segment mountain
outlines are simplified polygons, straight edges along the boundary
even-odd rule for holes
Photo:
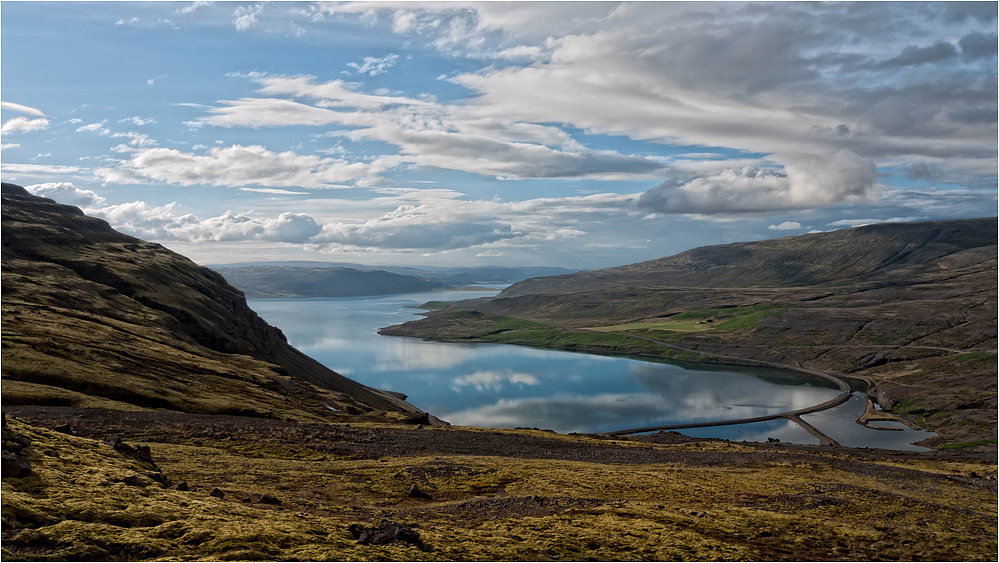
[[[448,289],[453,287],[445,283],[411,275],[405,275],[379,270],[362,270],[340,267],[315,267],[247,266],[216,268],[229,283],[243,291],[247,297],[255,298],[272,297],[328,297],[367,296],[430,291],[440,289]]]
[[[290,286],[307,285],[308,296],[377,295],[381,293],[401,293],[453,288],[468,285],[488,283],[506,285],[539,276],[551,276],[579,271],[551,266],[478,266],[462,267],[440,266],[369,266],[347,262],[313,262],[301,260],[272,262],[242,262],[231,264],[216,264],[207,266],[224,275],[234,285],[247,292],[249,297],[264,297],[270,294],[285,296],[305,296],[290,290]],[[355,293],[359,291],[370,291],[354,281],[363,279],[376,281],[379,293]],[[380,272],[379,276],[365,277],[348,271]],[[325,273],[320,270],[347,270],[339,274]],[[295,279],[284,281],[281,274],[293,275]],[[407,277],[395,278],[385,276],[385,272]]]
[[[30,195],[23,188],[4,183],[2,194],[2,231],[3,405],[54,405],[125,410],[163,409],[204,414],[235,414],[301,420],[332,420],[344,413],[390,412],[402,417],[426,415],[394,394],[367,387],[334,372],[290,346],[281,331],[267,324],[248,307],[242,293],[227,283],[222,276],[162,247],[114,231],[106,222],[86,216],[77,208]]]
[[[456,341],[487,341],[710,361],[721,355],[729,361],[761,361],[847,373],[870,383],[869,394],[879,403],[942,433],[938,443],[972,443],[985,440],[995,448],[997,315],[997,218],[884,224],[770,240],[698,248],[673,256],[621,267],[531,279],[515,284],[493,297],[457,302],[418,321],[383,329],[381,333]]]

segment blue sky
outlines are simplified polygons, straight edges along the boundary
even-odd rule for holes
[[[614,266],[668,255],[696,246],[801,234],[875,222],[996,216],[997,210],[997,3],[558,3],[38,2],[0,2],[2,177],[40,195],[81,207],[124,232],[166,245],[204,264],[259,260],[333,260],[373,264]]]

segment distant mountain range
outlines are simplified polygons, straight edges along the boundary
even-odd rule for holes
[[[233,414],[297,420],[334,420],[339,416],[377,411],[426,419],[426,415],[394,394],[370,388],[332,371],[290,346],[281,331],[267,324],[248,307],[242,295],[218,274],[160,246],[118,233],[102,220],[88,217],[78,209],[28,194],[23,188],[4,183],[2,190],[3,405],[46,405],[123,410],[161,409],[204,414]]]
[[[494,297],[457,302],[416,321],[384,329],[381,333],[453,341],[486,341],[711,361],[716,353],[735,361],[764,361],[851,374],[873,383],[868,393],[883,406],[918,419],[944,435],[940,440],[995,441],[997,397],[997,218],[949,221],[879,224],[824,233],[699,248],[668,257],[627,266],[531,279],[512,285]]]
[[[536,276],[571,273],[577,270],[553,267],[527,267],[523,268],[490,266],[462,268],[458,267],[419,267],[403,266],[373,267],[359,264],[335,262],[286,261],[282,262],[255,262],[209,266],[225,277],[227,281],[245,293],[249,298],[278,297],[333,297],[378,295],[419,292],[459,288],[476,284],[492,284],[506,285]]]

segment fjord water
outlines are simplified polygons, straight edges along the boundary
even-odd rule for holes
[[[745,367],[692,364],[683,365],[498,344],[475,343],[463,344],[427,342],[418,339],[377,335],[378,328],[413,320],[420,311],[414,307],[431,300],[449,301],[495,295],[495,291],[436,292],[351,298],[248,299],[248,304],[266,320],[283,331],[292,345],[335,371],[369,386],[404,393],[410,403],[456,425],[506,428],[533,427],[561,432],[599,432],[630,428],[760,416],[811,406],[834,397],[840,392],[824,380],[807,378],[793,372]],[[863,413],[865,402],[859,396],[839,407],[804,418],[846,446],[898,449],[923,449],[910,444],[931,435],[907,429],[888,431],[867,429],[853,422]],[[816,439],[788,420],[761,423],[683,430],[688,435],[764,442],[769,437],[797,443],[817,443]]]

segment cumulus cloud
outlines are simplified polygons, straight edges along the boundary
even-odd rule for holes
[[[308,214],[287,212],[280,214],[276,219],[264,221],[261,237],[270,240],[295,243],[305,243],[322,231],[322,227],[316,223],[315,219]]]
[[[445,221],[428,220],[422,210],[411,206],[400,208],[381,217],[360,224],[330,223],[323,226],[322,233],[314,239],[315,243],[336,245],[345,248],[370,249],[401,249],[444,250],[477,246],[517,236],[508,224],[479,217],[472,220],[457,218]]]
[[[344,160],[297,154],[291,151],[277,153],[257,145],[246,146],[234,145],[227,147],[213,147],[205,154],[185,153],[175,149],[153,148],[136,150],[128,160],[119,163],[117,167],[97,169],[96,173],[108,182],[132,183],[151,180],[164,183],[184,185],[205,184],[231,187],[250,186],[279,187],[309,187],[314,188],[335,187],[344,182],[357,180],[380,170],[378,163],[348,162]]]
[[[9,119],[0,129],[0,133],[7,134],[17,132],[26,132],[44,130],[48,128],[50,124],[49,120],[44,118],[39,118],[33,119],[21,116]]]
[[[737,168],[725,168],[705,175],[672,178],[643,194],[638,203],[639,207],[648,211],[662,213],[698,213],[703,214],[761,212],[826,206],[847,201],[863,201],[872,195],[877,175],[875,163],[844,149],[827,157],[803,154],[787,154],[780,157],[784,164],[783,170],[748,166]]]
[[[277,243],[303,244],[320,231],[320,227],[312,216],[304,213],[283,213],[274,218],[261,217],[251,214],[228,211],[218,216],[202,219],[190,213],[180,213],[178,203],[172,203],[162,206],[151,206],[141,200],[120,204],[100,207],[92,206],[85,210],[90,214],[105,219],[118,230],[142,238],[161,241],[177,241],[201,243],[211,242],[258,241]]]
[[[59,203],[85,208],[99,205],[105,202],[105,198],[90,190],[86,190],[78,188],[72,183],[68,182],[58,182],[54,183],[44,183],[25,186],[26,190],[34,195],[51,199]]]

